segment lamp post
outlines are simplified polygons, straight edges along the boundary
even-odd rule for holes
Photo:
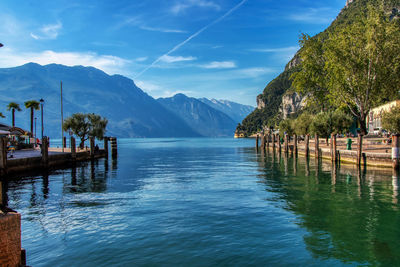
[[[43,108],[44,102],[43,98],[40,99],[41,109],[41,138],[43,141]]]

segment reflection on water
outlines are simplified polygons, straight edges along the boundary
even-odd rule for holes
[[[398,193],[399,173],[395,170],[390,177],[390,171],[384,170],[368,170],[346,165],[339,166],[316,160],[310,167],[310,161],[302,157],[297,159],[284,157],[284,164],[275,164],[274,154],[267,153],[264,161],[258,161],[261,167],[275,169],[275,175],[266,175],[264,180],[267,190],[278,192],[282,200],[287,204],[285,208],[299,215],[301,219],[300,225],[306,228],[308,232],[304,237],[304,241],[309,251],[316,257],[322,259],[336,258],[345,263],[374,264],[382,263],[392,265],[396,265],[400,263],[399,233],[398,224],[400,217],[398,205]],[[300,168],[297,167],[297,161],[300,161]],[[292,171],[289,166],[293,166]],[[315,179],[310,179],[311,175]]]
[[[10,207],[22,213],[23,245],[28,250],[28,264],[35,266],[193,265],[343,265],[400,265],[400,242],[399,173],[388,170],[359,169],[353,166],[337,165],[313,158],[307,159],[273,151],[256,153],[251,140],[211,139],[128,139],[119,144],[118,158],[103,159],[78,164],[72,168],[16,179],[3,183]]]

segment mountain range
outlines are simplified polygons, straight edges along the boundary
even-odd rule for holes
[[[63,96],[64,118],[78,112],[100,114],[108,119],[107,134],[119,137],[189,137],[212,136],[232,136],[236,125],[244,114],[244,109],[250,112],[255,108],[227,101],[207,100],[212,103],[218,103],[219,108],[204,104],[204,98],[202,101],[182,95],[156,100],[137,87],[133,80],[120,75],[109,75],[97,68],[78,66],[71,67],[55,64],[42,66],[34,63],[30,63],[17,67],[0,69],[0,110],[7,118],[0,121],[10,124],[11,120],[11,112],[5,110],[9,102],[16,102],[20,104],[22,111],[16,113],[16,125],[29,131],[29,111],[22,106],[25,101],[42,98],[45,100],[44,107],[44,134],[54,138],[61,136],[61,112],[60,81],[63,81]],[[36,111],[37,123],[37,133],[40,133],[40,111]],[[191,115],[198,120],[190,119]]]

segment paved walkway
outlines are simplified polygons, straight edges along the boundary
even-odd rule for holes
[[[39,149],[26,149],[22,150],[18,150],[13,153],[12,152],[8,152],[7,157],[8,160],[25,158],[36,157],[41,157],[41,150]],[[49,155],[62,154],[61,149],[59,150],[61,151],[54,151],[53,149],[49,149]],[[11,155],[13,156],[11,159]]]

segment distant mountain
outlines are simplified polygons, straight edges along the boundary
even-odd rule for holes
[[[53,64],[42,66],[34,63],[30,63],[19,67],[0,69],[0,111],[8,117],[0,121],[10,124],[11,120],[11,112],[6,111],[6,105],[12,101],[19,103],[23,111],[16,113],[16,125],[28,130],[30,126],[29,113],[24,106],[24,101],[43,98],[45,102],[44,107],[45,135],[52,137],[61,137],[60,93],[60,81],[63,81],[63,87],[64,119],[75,112],[96,113],[106,117],[109,121],[107,134],[120,137],[188,137],[201,136],[179,117],[159,103],[136,86],[133,81],[120,75],[108,75],[102,71],[92,67],[84,67],[80,66],[70,67]],[[36,111],[37,123],[37,136],[40,132],[40,111]]]
[[[217,110],[221,111],[226,114],[230,117],[237,123],[241,122],[243,119],[253,111],[254,111],[255,107],[247,105],[244,105],[226,100],[220,100],[212,99],[210,100],[206,98],[201,98],[197,99],[204,103]]]
[[[176,115],[181,117],[185,122],[201,135],[206,136],[214,137],[233,136],[237,123],[233,119],[223,112],[212,107],[195,98],[188,97],[183,94],[178,94],[169,98],[159,98],[157,101]]]

